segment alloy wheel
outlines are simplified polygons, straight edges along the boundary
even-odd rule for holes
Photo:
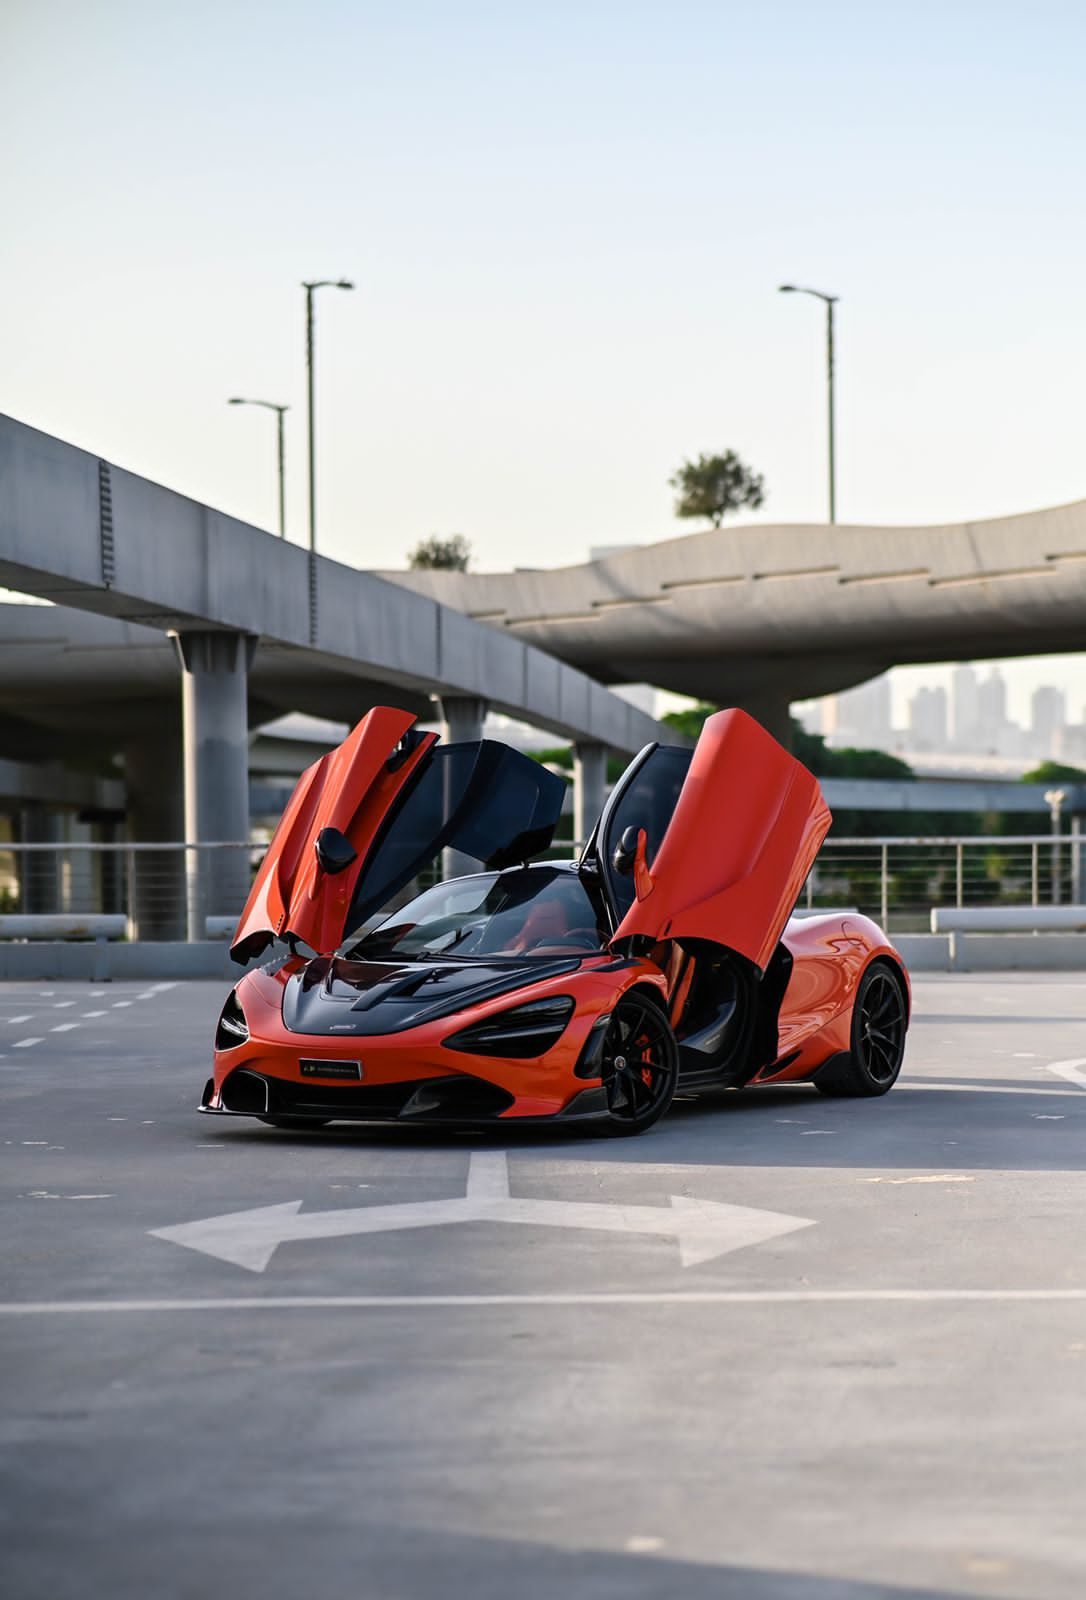
[[[604,1045],[601,1066],[601,1077],[612,1122],[627,1131],[638,1131],[656,1121],[668,1107],[674,1092],[678,1068],[678,1051],[670,1025],[662,1010],[650,1001],[631,996],[619,1001],[613,1012]]]

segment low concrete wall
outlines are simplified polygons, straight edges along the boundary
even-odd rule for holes
[[[142,942],[99,944],[88,941],[35,941],[31,942],[0,942],[0,980],[43,980],[66,979],[94,981],[157,979],[199,979],[236,980],[244,969],[233,964],[223,943]]]
[[[910,972],[916,974],[928,972],[950,970],[951,953],[950,946],[950,936],[925,934],[891,935],[890,941],[901,956]]]
[[[1040,933],[1032,934],[951,932],[942,934],[895,935],[891,940],[912,973],[940,971],[966,972],[1023,971],[1086,971],[1086,936],[1072,933]]]
[[[1003,971],[1014,970],[1037,971],[1064,970],[1086,971],[1086,937],[1080,934],[1040,933],[1033,934],[953,933],[949,936],[951,943],[951,971]]]

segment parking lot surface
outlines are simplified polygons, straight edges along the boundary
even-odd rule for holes
[[[921,977],[902,1083],[882,1101],[828,1101],[808,1089],[726,1094],[678,1104],[651,1135],[626,1142],[548,1132],[473,1135],[344,1126],[306,1135],[195,1115],[224,984],[0,984],[0,1357],[2,1361],[0,1587],[6,1598],[353,1595],[369,1600],[574,1596],[832,1600],[966,1595],[1081,1600],[1086,1584],[1086,988],[1076,976]]]

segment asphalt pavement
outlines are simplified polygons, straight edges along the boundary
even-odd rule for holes
[[[634,1600],[940,1600],[954,1595],[1081,1600],[1086,1581],[1086,988],[1074,974],[921,977],[902,1082],[881,1101],[829,1101],[806,1089],[733,1093],[679,1104],[648,1137],[619,1141],[555,1132],[433,1135],[416,1129],[339,1127],[304,1135],[195,1114],[223,984],[0,984],[0,1589],[6,1600],[241,1595],[408,1600],[581,1598]]]

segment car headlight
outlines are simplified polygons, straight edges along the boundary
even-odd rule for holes
[[[471,1053],[523,1059],[541,1055],[557,1043],[573,1012],[575,1002],[571,996],[554,996],[524,1004],[495,1014],[458,1032],[443,1041],[447,1048]]]
[[[215,1049],[221,1051],[234,1048],[249,1039],[249,1030],[242,1008],[235,991],[230,991],[219,1018],[215,1036]]]

